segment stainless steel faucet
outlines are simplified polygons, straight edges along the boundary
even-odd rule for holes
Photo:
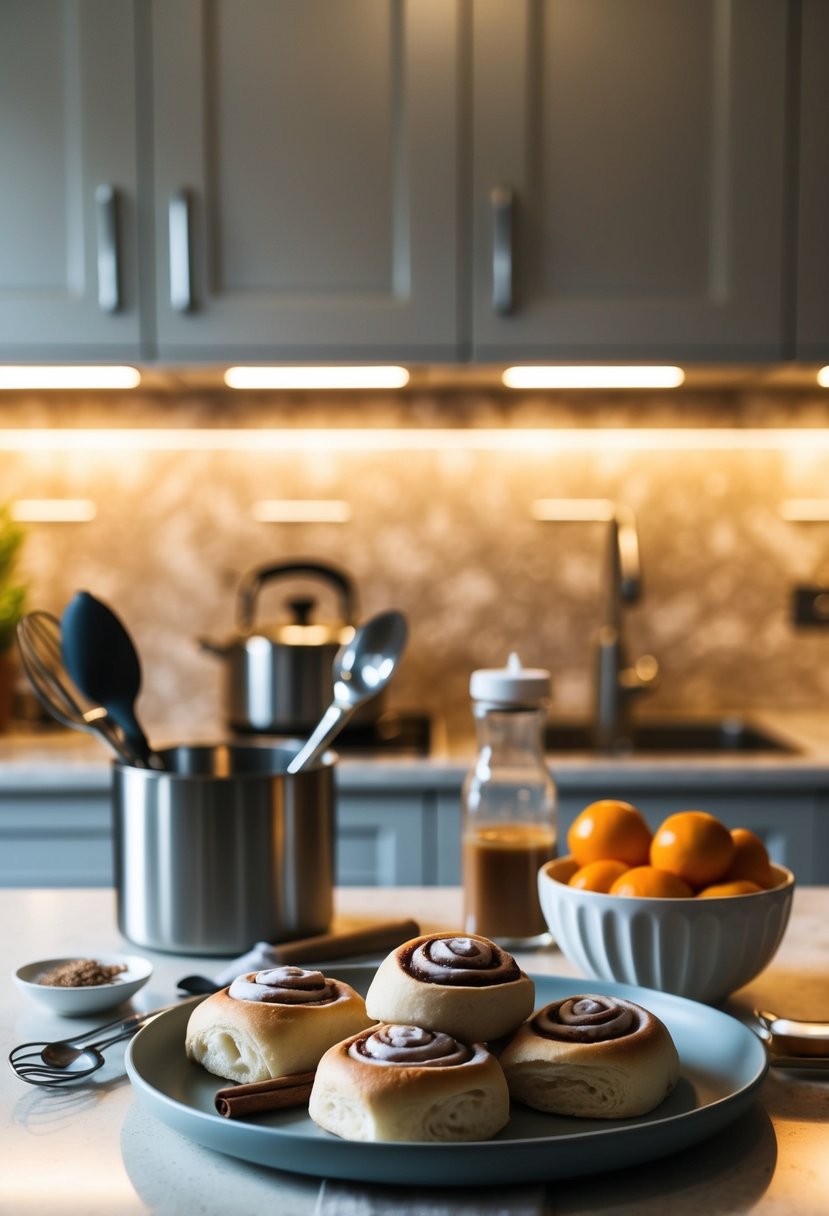
[[[630,744],[630,707],[635,697],[655,687],[659,673],[658,661],[651,655],[643,655],[632,663],[628,662],[623,632],[623,606],[639,599],[642,581],[637,527],[633,510],[620,504],[613,504],[613,512],[609,520],[609,554],[605,619],[597,631],[594,706],[594,744],[599,750],[614,751]]]
[[[594,700],[592,729],[594,746],[601,751],[617,751],[631,745],[631,706],[636,697],[657,686],[659,675],[659,666],[656,657],[646,654],[629,663],[623,632],[623,607],[639,599],[642,583],[638,536],[635,515],[629,507],[605,499],[593,500],[542,500],[534,504],[533,514],[536,519],[559,522],[608,522],[609,536],[605,610],[596,637]]]

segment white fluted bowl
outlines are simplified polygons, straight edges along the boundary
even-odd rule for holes
[[[709,1003],[720,1001],[753,979],[770,963],[781,941],[790,915],[795,879],[789,869],[773,865],[777,886],[757,893],[715,898],[664,898],[619,896],[587,891],[566,885],[566,879],[572,871],[571,858],[561,858],[546,864],[538,873],[539,898],[549,929],[565,956],[587,976],[652,988]]]

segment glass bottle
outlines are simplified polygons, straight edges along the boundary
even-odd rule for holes
[[[462,859],[465,932],[482,934],[509,948],[540,946],[551,940],[540,907],[537,890],[537,870],[555,855],[557,832],[557,802],[555,786],[544,762],[543,733],[551,685],[549,671],[523,668],[517,654],[512,653],[505,669],[485,669],[472,672],[470,683],[478,746],[476,762],[465,778],[462,791]]]

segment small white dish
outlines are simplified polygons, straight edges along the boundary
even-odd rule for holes
[[[63,1016],[85,1016],[116,1007],[129,999],[148,982],[153,970],[152,964],[140,956],[106,953],[102,954],[47,959],[29,963],[17,969],[13,978],[18,987],[30,997],[48,1007],[53,1013]],[[75,961],[80,957],[92,957],[103,965],[125,965],[127,970],[120,973],[109,983],[95,986],[63,987],[40,984],[38,978],[59,965]]]

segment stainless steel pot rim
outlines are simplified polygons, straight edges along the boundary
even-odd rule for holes
[[[207,783],[272,780],[281,777],[295,781],[300,779],[304,774],[289,774],[285,771],[288,763],[304,744],[304,739],[282,739],[278,744],[260,742],[253,739],[249,742],[238,743],[188,744],[174,745],[158,749],[158,755],[169,764],[179,752],[206,755],[220,751],[232,753],[258,753],[262,755],[277,753],[282,759],[284,767],[243,769],[219,774],[212,772],[189,772],[171,768],[160,769],[138,768],[115,759],[112,764],[112,769],[123,774],[133,774],[151,780],[163,779],[169,782]],[[334,768],[339,760],[339,753],[329,749],[317,762],[305,771],[310,775]]]

